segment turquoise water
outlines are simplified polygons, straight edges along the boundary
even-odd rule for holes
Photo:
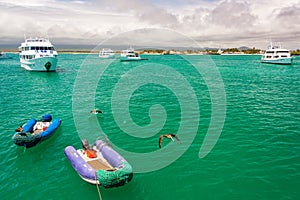
[[[206,77],[200,75],[191,64],[179,56],[145,56],[150,60],[141,62],[123,63],[116,60],[110,63],[99,79],[100,75],[96,73],[103,65],[96,55],[72,54],[59,54],[58,73],[31,73],[20,68],[17,54],[11,54],[12,59],[0,60],[1,96],[0,126],[1,132],[0,195],[2,199],[99,199],[96,186],[87,183],[80,179],[65,157],[63,151],[66,146],[72,145],[79,149],[81,137],[96,138],[105,136],[118,148],[141,155],[135,159],[131,157],[127,158],[137,170],[145,152],[159,152],[145,160],[145,167],[151,171],[143,173],[135,173],[132,181],[123,187],[108,189],[100,188],[103,199],[256,199],[299,199],[300,165],[300,60],[297,56],[291,66],[260,64],[260,56],[211,56],[223,80],[226,94],[226,116],[222,133],[216,144],[206,157],[200,159],[198,153],[209,127],[212,115],[212,102]],[[39,118],[46,112],[62,119],[62,125],[52,137],[32,148],[28,149],[14,145],[11,139],[15,128],[32,117]],[[88,123],[99,123],[103,132],[96,133],[87,126],[86,131],[79,133],[77,122],[73,121],[77,112],[74,93],[78,95],[87,93],[87,98],[83,95],[82,99],[88,101],[91,95],[95,100],[95,107],[103,110],[104,114],[92,116],[88,114],[89,108],[82,106],[86,111],[82,118],[86,118]],[[139,81],[144,80],[148,81],[161,76],[157,80],[167,80],[163,86],[154,81],[143,85],[136,90],[131,91],[133,83],[125,81],[137,80],[134,74],[125,74],[141,65],[146,67],[145,76],[141,75]],[[158,138],[161,133],[177,133],[181,125],[186,125],[180,138],[183,144],[164,140],[162,152],[158,151]],[[168,165],[156,170],[152,170],[161,165],[179,151],[183,153]],[[152,128],[147,129],[147,125],[158,121],[154,127],[160,127],[159,120],[166,118],[162,128],[155,133]],[[131,120],[137,124],[137,131],[129,134],[119,126],[125,123],[124,128],[131,128]],[[175,82],[172,74],[168,73],[168,69],[175,70],[185,78]],[[121,109],[129,93],[129,119],[121,117],[128,117],[125,110]],[[159,108],[149,113],[151,106],[158,104],[162,105],[166,111],[161,113]],[[185,81],[189,83],[194,93],[189,93],[180,81]],[[113,92],[122,78],[119,93],[113,96]],[[203,57],[194,56],[192,58],[204,63]],[[196,137],[189,137],[196,126]],[[76,90],[75,84],[80,84],[82,92]],[[188,118],[181,117],[185,108]],[[155,76],[148,76],[151,71],[156,72]],[[83,68],[83,63],[93,68]],[[163,70],[159,71],[154,66],[158,66]],[[207,77],[213,81],[215,77]],[[198,104],[193,103],[195,97]]]

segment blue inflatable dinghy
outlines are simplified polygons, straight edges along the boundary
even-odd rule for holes
[[[60,125],[61,124],[61,120],[57,118],[52,121],[52,116],[49,114],[45,114],[40,121],[37,120],[33,118],[29,120],[29,121],[18,128],[17,128],[15,133],[12,138],[13,142],[17,145],[20,146],[24,146],[28,148],[35,146],[39,142],[48,138],[52,135],[54,134],[54,133]]]

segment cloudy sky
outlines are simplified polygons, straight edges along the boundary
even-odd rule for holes
[[[201,46],[228,48],[244,46],[260,48],[264,49],[270,40],[275,41],[280,41],[284,47],[292,49],[300,48],[300,0],[250,0],[246,1],[238,0],[118,0],[27,0],[23,1],[17,0],[0,0],[0,45],[17,44],[23,40],[25,36],[47,36],[56,44],[82,44],[95,45],[104,40],[138,29],[155,29],[170,30],[193,39]],[[174,37],[172,42],[172,32],[168,34],[161,34],[177,47],[182,42]],[[151,36],[157,36],[160,32],[147,33],[147,39],[151,42]]]

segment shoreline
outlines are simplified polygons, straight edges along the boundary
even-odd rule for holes
[[[263,55],[263,53],[262,52],[254,53],[236,52],[235,54],[234,52],[230,53],[221,53],[221,54],[204,51],[200,51],[202,50],[192,52],[189,50],[183,50],[185,51],[179,50],[173,50],[169,53],[164,52],[160,52],[143,50],[136,50],[136,52],[142,55],[207,55],[222,56],[241,55]],[[99,54],[99,51],[91,50],[57,50],[58,54]],[[20,52],[16,49],[1,49],[0,52],[5,53],[17,54]],[[294,56],[300,56],[300,54],[297,53],[299,52],[294,52],[294,54],[291,50],[291,55]],[[115,50],[116,55],[117,54],[120,54],[122,50]]]
[[[173,53],[168,54],[151,52],[141,51],[135,51],[137,52],[141,55],[180,55],[211,55],[215,56],[228,55],[263,55],[261,54],[252,54],[240,53],[222,54],[212,54],[205,52],[199,52],[191,53],[183,51],[176,51]],[[98,51],[80,50],[65,50],[59,51],[58,49],[58,54],[99,54],[99,52]],[[6,50],[4,49],[0,51],[4,53],[16,54],[20,54],[18,50]],[[120,54],[120,50],[116,50],[116,54]]]

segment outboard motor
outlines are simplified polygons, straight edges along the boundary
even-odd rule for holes
[[[86,154],[88,158],[96,158],[97,156],[97,152],[93,149],[92,148],[89,144],[87,140],[86,139],[82,139],[82,146],[85,151]]]
[[[44,122],[51,122],[52,118],[53,117],[49,114],[45,114],[44,117],[43,115],[41,121]]]
[[[86,139],[82,139],[82,146],[84,150],[86,150],[90,148],[90,146],[87,140]]]

